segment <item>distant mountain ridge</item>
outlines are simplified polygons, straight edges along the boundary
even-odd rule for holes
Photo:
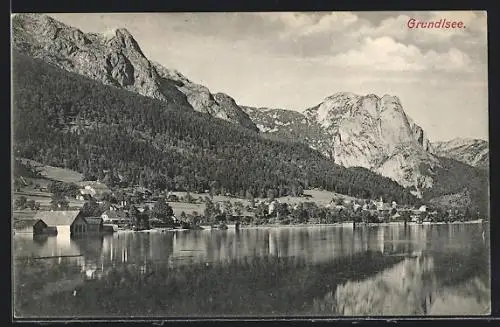
[[[463,162],[475,167],[488,168],[489,166],[489,145],[487,141],[478,139],[460,138],[456,138],[452,140],[443,142],[434,142],[432,145],[434,154]]]
[[[257,131],[256,126],[232,98],[224,94],[214,95],[204,86],[193,83],[179,72],[171,70],[147,59],[133,36],[125,29],[116,29],[112,34],[106,35],[91,33],[84,33],[78,29],[66,25],[46,15],[36,14],[17,14],[12,18],[13,42],[13,47],[20,52],[45,61],[65,70],[87,76],[103,83],[128,90],[149,97],[167,102],[172,102],[182,109],[193,109],[235,123],[252,130]]]

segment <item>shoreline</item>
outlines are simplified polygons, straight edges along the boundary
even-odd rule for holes
[[[252,225],[244,225],[240,226],[240,229],[247,229],[270,228],[279,228],[308,227],[348,227],[353,228],[353,222],[345,222],[343,223],[335,223],[313,224],[291,224],[287,225],[283,224],[274,224]],[[488,223],[488,221],[480,220],[471,220],[473,221],[455,222],[425,222],[421,223],[413,222],[408,222],[406,226],[433,225],[448,225],[471,224]],[[371,227],[374,226],[404,226],[404,222],[385,222],[381,223],[356,223],[356,227],[367,226]]]
[[[240,230],[245,229],[255,229],[278,228],[287,228],[322,227],[343,227],[354,228],[352,222],[345,222],[343,223],[335,223],[313,224],[290,224],[286,225],[282,224],[246,225],[240,225]],[[425,222],[421,223],[413,222],[408,222],[406,226],[446,225],[478,224],[486,223],[487,225],[490,221],[480,220],[471,220],[473,221],[455,222]],[[161,228],[154,228],[147,230],[136,231],[129,229],[120,229],[112,234],[130,233],[134,232],[138,233],[161,232],[175,232],[190,231],[193,229],[183,229]],[[404,226],[404,222],[385,222],[383,223],[357,223],[355,227],[374,227],[381,226],[379,227],[392,226]],[[13,229],[13,234],[32,234],[32,231],[28,231],[23,229],[19,230]],[[204,228],[196,230],[200,231],[220,230],[216,228]],[[227,229],[228,230],[235,230],[234,226]]]

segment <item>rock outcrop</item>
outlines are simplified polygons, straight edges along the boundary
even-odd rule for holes
[[[244,107],[245,110],[258,126],[261,132],[303,142],[320,151],[337,163],[347,167],[364,167],[391,178],[406,187],[414,187],[417,195],[424,189],[433,187],[433,169],[440,161],[431,154],[432,146],[422,128],[414,123],[406,114],[399,99],[394,96],[385,95],[381,98],[372,94],[362,96],[346,92],[341,92],[328,97],[317,106],[305,110],[301,113],[282,110],[259,109]]]
[[[93,78],[105,84],[121,88],[169,103],[183,109],[193,109],[238,124],[256,131],[256,126],[246,114],[234,101],[223,101],[219,103],[206,87],[195,84],[178,72],[168,69],[146,58],[133,36],[125,29],[117,29],[106,35],[87,33],[66,25],[46,15],[38,14],[17,14],[12,18],[13,40],[13,46],[17,51],[42,60],[63,69]]]

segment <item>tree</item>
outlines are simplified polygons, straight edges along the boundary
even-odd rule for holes
[[[139,216],[139,212],[135,205],[131,205],[129,209],[129,216],[132,222],[133,223],[137,223],[138,218]]]
[[[267,192],[267,198],[271,201],[273,201],[275,198],[276,193],[274,189],[268,189]]]
[[[67,210],[69,207],[69,202],[66,198],[62,193],[53,193],[51,200],[51,208],[54,210]]]
[[[193,201],[193,197],[191,196],[190,192],[186,192],[186,194],[184,198],[184,201],[188,203],[191,203]]]
[[[19,196],[15,201],[15,205],[16,209],[21,209],[21,210],[26,208],[27,204],[27,200],[26,196]]]
[[[263,202],[261,202],[261,203],[257,205],[257,207],[255,211],[255,214],[257,218],[264,218],[267,216],[268,212],[268,206]]]
[[[233,208],[235,216],[241,216],[243,212],[244,206],[243,208],[243,203],[239,201],[238,201],[234,203],[234,208]]]
[[[26,206],[32,210],[35,210],[35,201],[33,200],[29,200],[26,202]]]
[[[249,201],[249,205],[252,209],[253,208],[255,207],[255,200],[253,196],[252,196]]]
[[[221,210],[223,214],[227,217],[232,215],[232,205],[230,201],[225,201],[222,203],[222,207]]]
[[[283,219],[287,217],[290,213],[288,208],[288,204],[286,203],[278,203],[277,206],[276,211],[278,220],[279,219]]]
[[[173,214],[173,210],[171,206],[167,203],[166,203],[164,198],[159,198],[158,200],[153,207],[152,212],[152,216],[161,220],[164,222],[171,222]]]
[[[81,214],[85,217],[95,217],[100,216],[103,212],[100,206],[94,198],[90,198],[89,200],[85,202],[81,210]]]

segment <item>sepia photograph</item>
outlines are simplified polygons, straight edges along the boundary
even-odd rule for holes
[[[491,307],[487,12],[481,11],[324,11],[308,12],[11,13],[11,40],[12,314],[14,319],[150,319],[416,317],[489,316]]]

